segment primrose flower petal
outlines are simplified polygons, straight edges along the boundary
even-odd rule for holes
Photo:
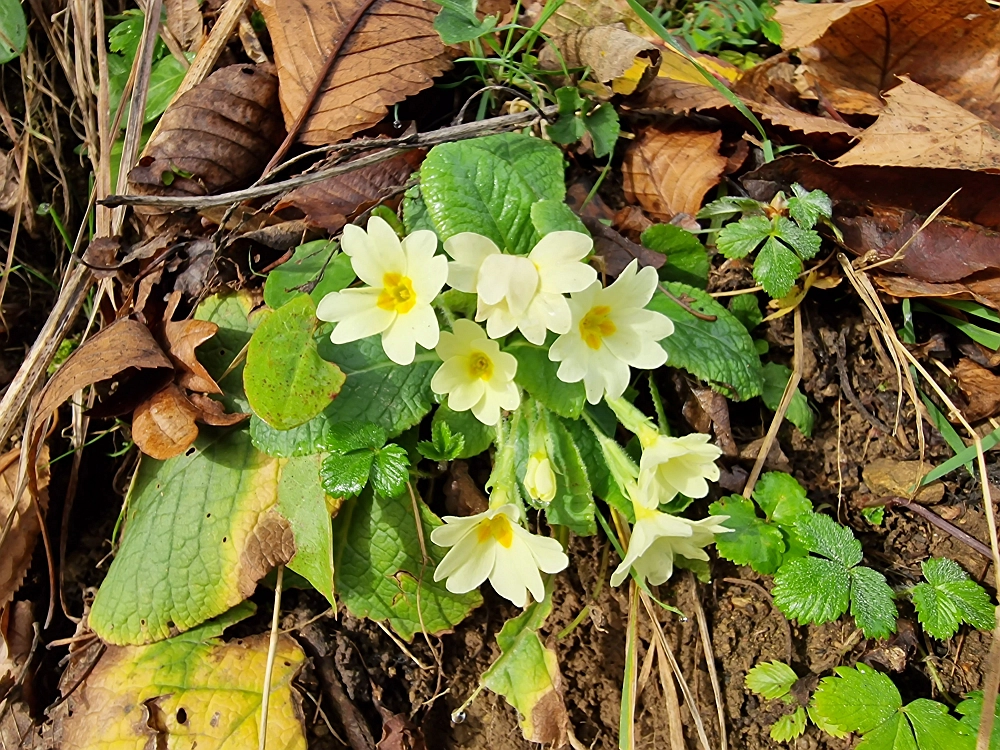
[[[548,354],[552,361],[561,362],[556,376],[566,383],[584,382],[588,402],[596,405],[602,397],[617,398],[623,394],[631,377],[630,367],[653,370],[666,362],[667,354],[658,342],[674,332],[673,322],[662,314],[644,309],[655,291],[657,280],[656,270],[647,266],[639,271],[637,261],[633,260],[614,283],[605,289],[596,281],[582,291],[573,294],[568,304],[572,316],[571,327],[556,339]]]
[[[640,463],[639,488],[638,501],[647,507],[654,508],[660,503],[670,501],[679,494],[692,498],[700,498],[706,496],[709,490],[708,481],[718,481],[721,472],[715,462],[722,454],[721,449],[709,442],[711,436],[701,433],[694,433],[681,437],[657,436],[643,447]]]
[[[630,568],[634,568],[639,577],[646,580],[650,585],[660,585],[672,576],[676,556],[694,560],[708,560],[704,547],[714,542],[716,534],[732,531],[721,524],[729,516],[712,516],[696,521],[644,508],[639,503],[634,503],[636,519],[625,558],[611,576],[611,584],[618,587],[628,576]]]
[[[536,601],[544,600],[545,592],[540,572],[556,574],[568,566],[568,558],[557,540],[532,534],[519,524],[520,511],[515,504],[506,504],[469,517],[443,517],[445,524],[431,531],[431,540],[437,545],[451,548],[435,570],[434,581],[447,579],[446,588],[453,593],[465,593],[476,588],[488,579],[499,594],[521,607],[527,606],[529,592]]]
[[[447,258],[434,255],[437,241],[433,232],[422,230],[409,235],[401,242],[387,222],[379,217],[370,217],[366,230],[353,225],[344,226],[342,249],[350,257],[353,270],[368,286],[329,293],[317,305],[317,317],[337,324],[330,337],[334,344],[349,343],[381,332],[383,349],[392,361],[403,366],[413,362],[416,343],[430,350],[438,344],[439,326],[431,304],[444,285],[448,275]]]
[[[517,367],[517,362],[513,355],[500,351],[499,343],[489,339],[481,327],[469,320],[459,319],[454,322],[453,332],[442,332],[436,350],[443,363],[433,377],[430,386],[435,393],[448,396],[448,407],[455,411],[472,410],[474,416],[486,425],[494,425],[499,421],[501,409],[515,410],[520,402],[520,394],[513,380]]]

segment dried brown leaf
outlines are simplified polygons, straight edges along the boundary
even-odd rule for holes
[[[598,220],[584,217],[583,222],[594,237],[594,257],[600,259],[600,271],[612,277],[618,276],[633,260],[637,260],[640,267],[649,266],[659,269],[666,261],[666,255],[648,249],[631,241]]]
[[[590,67],[595,81],[611,85],[612,93],[628,95],[643,89],[655,79],[661,63],[661,52],[655,45],[618,26],[598,26],[580,29],[553,37],[551,45],[546,45],[539,56],[539,67],[545,70],[562,70],[564,65],[570,68]]]
[[[703,80],[699,82],[681,81],[659,76],[639,97],[628,100],[622,105],[628,108],[656,113],[689,115],[691,111],[720,110],[729,110],[732,105],[723,94]]]
[[[419,151],[410,151],[391,159],[296,189],[284,197],[276,206],[275,212],[291,207],[301,211],[309,224],[320,227],[332,233],[338,232],[356,215],[376,204],[391,194],[393,190],[405,184],[422,159],[423,153]]]
[[[171,321],[164,324],[164,334],[168,347],[168,353],[178,369],[178,383],[183,387],[196,392],[222,394],[221,389],[197,358],[195,350],[198,346],[213,337],[218,329],[218,325],[207,321],[191,319],[175,322]]]
[[[722,137],[721,132],[708,132],[685,128],[664,131],[654,127],[644,130],[626,152],[622,166],[624,192],[627,200],[638,203],[651,216],[662,221],[668,221],[678,213],[697,214],[706,193],[719,182],[727,161],[719,152]]]
[[[962,358],[951,372],[969,403],[965,411],[966,418],[972,422],[993,416],[1000,412],[1000,377],[968,358]]]
[[[1000,67],[997,63],[997,40],[1000,35],[1000,14],[993,11],[985,0],[869,0],[837,5],[821,4],[807,5],[786,0],[779,6],[776,18],[785,31],[782,44],[786,49],[799,48],[798,56],[824,89],[855,89],[874,98],[896,85],[895,75],[907,75],[914,81],[995,125],[1000,126],[1000,101],[995,94],[1000,88]]]
[[[964,109],[903,76],[903,83],[886,94],[888,103],[876,122],[861,134],[856,146],[835,161],[840,166],[862,165],[916,167],[1000,172],[1000,130]]]
[[[142,452],[158,460],[165,460],[181,454],[194,442],[198,435],[198,428],[195,422],[200,413],[190,402],[176,385],[171,384],[155,394],[135,410],[132,425],[132,438]]]
[[[301,142],[316,145],[339,142],[379,122],[390,106],[432,85],[434,78],[451,67],[452,52],[445,48],[433,26],[434,17],[441,7],[427,0],[376,0],[350,33],[346,28],[368,0],[261,0],[258,5],[264,16],[271,37],[280,84],[281,109],[287,126],[291,126],[307,102],[315,81],[335,43],[345,32],[349,34],[299,136]]]
[[[198,393],[191,393],[188,399],[198,411],[197,421],[214,426],[233,426],[251,417],[248,413],[227,413],[223,405],[218,401],[206,395]]]
[[[551,36],[570,33],[583,29],[621,24],[630,32],[642,36],[652,33],[625,0],[566,0],[556,10],[542,28],[543,33]],[[528,19],[533,21],[541,13],[545,2],[536,2],[527,12]]]
[[[204,40],[204,33],[203,22],[199,0],[162,0],[167,18],[167,27],[180,44],[184,51],[197,52],[200,48]]]
[[[6,606],[20,586],[29,567],[40,530],[39,511],[43,517],[48,505],[47,489],[50,475],[48,446],[43,444],[37,455],[36,468],[37,479],[34,488],[29,485],[19,499],[11,527],[0,549],[0,608]],[[17,487],[20,449],[16,449],[0,457],[0,528],[5,524],[14,506],[14,493]],[[33,506],[37,500],[38,511]],[[37,489],[37,495],[32,495],[33,490]]]
[[[933,298],[975,301],[985,306],[1000,310],[1000,272],[986,272],[968,277],[961,283],[934,283],[906,276],[876,275],[874,280],[880,289],[893,296],[901,299],[910,298]]]

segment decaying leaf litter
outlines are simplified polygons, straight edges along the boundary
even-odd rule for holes
[[[849,747],[990,747],[1000,656],[992,635],[999,559],[992,499],[1000,489],[993,449],[1000,440],[1000,298],[997,13],[984,1],[858,0],[849,3],[501,1],[165,2],[135,8],[31,5],[4,12],[4,210],[11,219],[0,299],[5,336],[0,515],[0,738],[6,747],[522,747]],[[472,548],[497,557],[492,571],[472,572]]]

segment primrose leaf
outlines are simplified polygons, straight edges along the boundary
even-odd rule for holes
[[[709,257],[705,248],[695,235],[685,229],[669,224],[655,224],[642,232],[641,241],[643,246],[666,255],[666,262],[658,271],[660,279],[666,281],[676,281],[704,289],[707,285],[710,266]]]
[[[251,415],[249,423],[251,440],[257,449],[269,455],[280,457],[294,457],[324,452],[330,423],[322,414],[301,425],[288,430],[278,430],[268,425],[255,415]]]
[[[376,453],[370,450],[361,450],[345,454],[332,454],[324,458],[320,471],[320,481],[325,492],[334,497],[347,497],[359,495],[368,483]]]
[[[821,238],[814,230],[801,228],[790,220],[784,217],[778,217],[776,223],[776,233],[779,238],[793,249],[802,259],[807,260],[813,257],[819,252],[821,245]]]
[[[342,345],[334,345],[326,338],[320,342],[319,351],[323,358],[337,364],[345,375],[346,379],[337,397],[323,412],[332,423],[348,421],[372,422],[383,428],[390,439],[417,424],[429,412],[433,403],[430,382],[440,362],[433,352],[418,351],[412,365],[402,366],[387,359],[378,336],[368,338]]]
[[[221,399],[229,412],[250,411],[243,388],[243,375],[245,364],[242,354],[261,318],[259,314],[251,314],[256,302],[249,293],[241,292],[236,294],[211,296],[200,304],[196,310],[194,318],[216,323],[219,327],[214,336],[199,348],[198,358],[223,391]]]
[[[418,452],[427,459],[439,462],[451,461],[459,457],[465,447],[465,437],[461,434],[453,434],[452,430],[447,421],[437,419],[437,413],[432,423],[432,441],[420,441],[417,445]]]
[[[812,513],[813,509],[805,490],[795,478],[783,472],[767,472],[761,476],[753,492],[753,498],[765,513],[768,519],[782,526],[792,526],[801,518]]]
[[[456,412],[452,410],[445,404],[440,404],[436,410],[432,420],[432,432],[440,426],[448,428],[455,439],[463,439],[463,445],[458,451],[455,458],[464,459],[479,455],[488,449],[495,439],[496,433],[495,427],[486,425],[479,421],[470,411]]]
[[[763,386],[763,375],[759,356],[756,352],[753,341],[744,326],[727,310],[704,291],[679,282],[664,282],[665,286],[673,296],[683,300],[694,310],[715,317],[715,321],[707,321],[696,317],[662,293],[655,293],[647,308],[664,314],[674,322],[675,332],[659,343],[668,353],[668,365],[686,370],[724,395],[737,400],[745,400],[761,394]]]
[[[811,710],[826,723],[840,728],[846,732],[869,732],[898,714],[902,702],[899,692],[889,677],[864,664],[859,663],[856,668],[838,667],[834,670],[836,676],[822,678],[814,694]]]
[[[532,603],[522,614],[507,621],[496,637],[502,654],[482,675],[481,682],[484,686],[501,695],[517,710],[519,723],[524,737],[530,741],[544,741],[546,728],[536,725],[540,720],[555,721],[566,720],[564,703],[558,688],[560,677],[556,653],[544,645],[538,634],[539,629],[551,611],[553,598],[548,592],[543,602]],[[536,716],[536,710],[539,706],[544,709]],[[550,735],[553,729],[547,728]]]
[[[802,270],[802,263],[799,257],[774,237],[769,237],[755,260],[753,270],[753,277],[772,298],[778,299],[787,296],[792,288],[798,275]]]
[[[823,624],[834,620],[847,611],[850,600],[851,581],[847,568],[839,563],[816,557],[809,556],[788,561],[783,564],[774,576],[775,585],[772,592],[775,606],[790,619],[794,619],[801,623]]]
[[[731,259],[744,258],[757,249],[763,242],[771,237],[772,225],[770,220],[763,216],[750,216],[727,225],[719,232],[716,242],[717,249],[726,257]]]
[[[974,736],[978,733],[983,707],[983,691],[973,691],[967,695],[965,699],[958,704],[955,709],[961,717],[960,722]],[[995,707],[995,720],[989,744],[989,750],[1000,750],[1000,700]]]
[[[866,566],[857,566],[849,570],[851,581],[851,612],[866,638],[885,638],[895,632],[898,613],[893,600],[893,593],[882,574]]]
[[[944,558],[932,558],[922,563],[922,569],[927,582],[917,584],[912,591],[912,599],[920,622],[926,632],[938,639],[948,639],[955,633],[962,622],[966,622],[981,630],[992,630],[994,626],[994,608],[986,591],[979,585],[970,579],[964,570],[954,561]]]
[[[533,137],[515,133],[508,133],[434,146],[421,167],[421,192],[438,235],[443,241],[460,232],[471,231],[487,236],[499,246],[511,252],[524,254],[530,251],[539,238],[530,220],[531,205],[538,200],[548,199],[562,201],[565,195],[563,155],[555,145]]]
[[[832,203],[828,195],[820,190],[808,191],[799,184],[792,184],[794,196],[788,200],[788,207],[789,213],[798,225],[803,229],[807,230],[811,229],[821,217],[829,219],[832,215]]]
[[[592,137],[594,156],[598,158],[602,158],[613,153],[615,145],[620,135],[620,123],[618,114],[613,105],[608,102],[603,102],[583,116],[583,124]]]
[[[729,306],[729,310],[746,328],[749,332],[756,328],[763,320],[763,315],[760,310],[759,305],[755,296],[751,294],[743,294],[732,297]]]
[[[376,455],[372,470],[371,480],[374,491],[382,497],[395,497],[404,491],[409,477],[409,461],[406,449],[393,443],[382,448]]]
[[[547,349],[536,346],[522,339],[519,339],[505,347],[505,351],[511,354],[517,359],[518,365],[514,381],[550,410],[562,417],[574,419],[579,417],[586,403],[586,392],[583,382],[566,383],[556,377],[558,364],[549,359]]]
[[[581,453],[572,436],[560,421],[546,414],[545,418],[548,425],[552,450],[550,457],[553,461],[556,474],[556,495],[545,509],[546,519],[552,524],[565,526],[579,536],[590,536],[596,533],[594,494]]]
[[[791,378],[792,370],[782,365],[772,362],[768,362],[763,365],[763,375],[764,383],[762,396],[765,406],[771,410],[776,411],[782,399],[786,385]],[[814,424],[815,417],[806,397],[799,388],[796,388],[788,407],[786,414],[787,419],[793,424],[807,437],[811,436]]]
[[[320,357],[314,335],[320,323],[315,315],[315,304],[309,296],[301,295],[264,319],[254,332],[247,350],[244,385],[251,408],[264,421],[276,429],[289,429],[305,423],[321,412],[338,395],[346,377],[336,365]]]
[[[425,544],[429,560],[425,565],[414,513],[414,502],[408,492],[386,499],[366,489],[359,497],[345,501],[333,522],[336,587],[339,596],[353,616],[388,622],[400,637],[409,642],[424,626],[428,635],[439,634],[452,629],[483,601],[477,589],[465,594],[453,594],[445,589],[445,582],[433,581],[434,567],[439,563],[445,551],[430,543]],[[417,497],[423,539],[429,540],[431,530],[442,523]]]
[[[588,231],[580,219],[567,204],[562,201],[552,200],[542,200],[532,204],[530,210],[531,221],[539,236],[543,236],[553,231],[572,231],[589,235]]]
[[[738,495],[734,495],[711,504],[709,512],[713,515],[729,515],[728,519],[721,523],[728,528],[733,529],[731,533],[719,534],[716,539],[716,546],[720,555],[738,565],[749,565],[758,573],[770,575],[777,571],[782,561],[786,546],[781,530],[757,516],[752,502]]]
[[[429,214],[420,189],[420,185],[415,185],[407,190],[404,194],[402,204],[403,223],[407,235],[419,230],[436,231]]]
[[[295,540],[295,555],[288,564],[288,568],[307,579],[312,586],[327,598],[331,606],[335,606],[333,587],[334,583],[331,514],[332,509],[328,497],[319,488],[321,458],[318,454],[283,462],[278,485],[277,512],[289,521]]]
[[[802,735],[806,728],[807,718],[805,708],[800,705],[793,713],[782,716],[773,724],[769,732],[770,737],[777,742],[786,742]]]
[[[745,684],[748,689],[768,700],[777,699],[787,695],[798,678],[795,672],[784,662],[776,661],[759,663],[747,673]]]
[[[594,495],[615,508],[625,516],[630,522],[634,522],[634,513],[631,503],[612,476],[596,437],[583,420],[570,420],[562,419],[562,423],[572,437],[579,451],[589,479]]]
[[[857,565],[862,560],[862,545],[854,536],[850,529],[839,524],[827,515],[813,513],[801,518],[795,526],[800,538],[807,549],[837,562],[846,567]]]
[[[353,282],[355,275],[349,256],[337,252],[338,246],[336,242],[328,240],[316,240],[296,247],[291,258],[268,273],[264,288],[264,301],[271,309],[278,309],[300,293],[308,293],[317,305],[328,293],[342,290]]]

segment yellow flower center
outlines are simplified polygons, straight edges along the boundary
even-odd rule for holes
[[[477,532],[477,536],[479,543],[486,543],[491,537],[505,548],[510,548],[513,541],[513,533],[510,522],[505,514],[501,513],[495,516],[491,519],[485,519],[478,524]]]
[[[582,319],[579,324],[580,333],[583,340],[591,349],[597,350],[601,348],[603,338],[613,335],[616,331],[616,327],[610,319],[611,307],[604,305],[600,305],[592,308]]]
[[[494,366],[492,361],[488,356],[481,352],[475,351],[469,355],[467,366],[470,379],[481,379],[488,382],[493,377]]]
[[[383,289],[377,300],[377,306],[382,309],[400,314],[406,314],[415,306],[417,299],[410,278],[394,272],[383,274]]]

